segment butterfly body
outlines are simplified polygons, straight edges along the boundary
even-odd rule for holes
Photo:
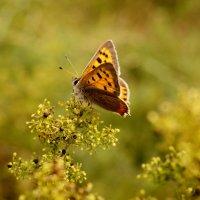
[[[74,80],[73,85],[74,83],[74,94],[77,99],[86,101],[90,103],[90,104],[94,103],[107,110],[118,113],[122,116],[125,116],[129,114],[129,108],[128,104],[129,96],[129,91],[128,86],[124,80],[120,76],[120,70],[119,66],[116,52],[112,41],[107,41],[101,46],[87,66],[84,71],[82,76]]]

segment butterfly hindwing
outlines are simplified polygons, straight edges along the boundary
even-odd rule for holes
[[[129,115],[129,108],[127,104],[118,97],[107,91],[103,91],[96,88],[90,87],[89,86],[86,90],[86,91],[88,95],[89,99],[92,99],[92,103],[93,102],[101,107],[102,107],[107,110],[118,113],[119,114],[124,117],[127,115]]]
[[[96,68],[85,76],[85,77],[82,78],[81,82],[84,88],[91,87],[92,87],[109,92],[115,95],[115,96],[119,96],[120,94],[120,88],[118,80],[118,77],[114,68],[112,64],[110,63],[104,63]]]
[[[120,70],[117,55],[113,42],[110,40],[109,40],[103,44],[97,51],[86,67],[84,71],[82,76],[84,76],[95,69],[96,68],[105,63],[112,63],[116,71],[117,75],[120,75]]]

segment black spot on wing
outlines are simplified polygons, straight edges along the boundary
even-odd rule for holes
[[[97,59],[98,63],[102,63],[102,62],[101,58],[98,57]]]
[[[103,71],[104,74],[108,77],[109,77],[109,74],[106,73],[106,71]]]
[[[109,82],[108,83],[108,84],[111,88],[112,84]]]
[[[104,86],[104,90],[107,90],[107,88],[108,87]]]
[[[97,74],[100,79],[102,78],[102,77],[99,72]]]
[[[108,57],[108,55],[107,54],[103,52],[103,54],[107,59]]]
[[[96,78],[92,77],[92,80],[95,81],[95,79]]]

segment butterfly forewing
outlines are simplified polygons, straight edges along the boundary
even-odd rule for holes
[[[119,96],[120,94],[120,88],[118,80],[118,75],[117,77],[116,71],[111,63],[106,63],[99,66],[82,78],[81,82],[81,86],[82,84],[84,88],[91,87],[97,88],[111,93],[115,95],[115,96]],[[87,93],[86,94],[87,96]]]
[[[98,50],[88,64],[85,69],[82,76],[84,76],[93,70],[101,65],[101,64],[106,63],[112,63],[116,71],[117,75],[120,75],[120,71],[119,66],[117,55],[113,42],[110,40],[106,42],[105,42]]]

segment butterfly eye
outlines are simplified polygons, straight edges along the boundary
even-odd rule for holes
[[[78,78],[77,78],[73,80],[73,84],[74,86],[78,84],[76,83],[78,83],[80,79]]]

